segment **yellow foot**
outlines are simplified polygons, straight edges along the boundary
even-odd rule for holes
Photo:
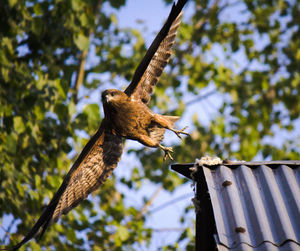
[[[168,156],[172,161],[173,159],[173,158],[171,154],[173,151],[172,147],[166,147],[159,144],[159,146],[164,152],[165,153],[164,158],[164,162],[167,158]]]
[[[187,125],[186,127],[182,128],[184,129],[178,130],[171,128],[170,130],[174,132],[181,140],[182,138],[180,134],[184,134],[189,136],[189,133],[183,131],[189,127]]]

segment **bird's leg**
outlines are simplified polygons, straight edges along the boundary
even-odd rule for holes
[[[182,138],[180,134],[190,135],[186,132],[183,131],[188,128],[187,127],[187,126],[180,130],[175,130],[177,129],[172,128],[172,123],[165,117],[167,116],[158,115],[160,114],[155,114],[154,117],[154,121],[163,127],[174,132],[181,140]]]
[[[171,154],[173,151],[174,150],[170,147],[163,146],[149,137],[149,136],[144,135],[140,135],[139,141],[143,144],[150,147],[159,147],[165,152],[164,159],[165,161],[168,156],[171,160],[173,160],[173,156],[172,158]]]
[[[164,158],[164,162],[167,158],[168,157],[172,160],[174,160],[171,154],[173,151],[172,147],[170,147],[162,146],[160,143],[159,146],[164,152],[165,153]]]
[[[189,136],[189,133],[183,131],[189,127],[187,126],[182,129],[180,130],[177,130],[173,128],[167,128],[172,131],[181,139],[182,139],[181,135],[179,134],[184,134]]]

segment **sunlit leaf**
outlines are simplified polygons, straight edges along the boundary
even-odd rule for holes
[[[78,48],[83,51],[87,51],[89,47],[89,37],[86,36],[82,34],[79,34],[79,35],[75,37],[74,41]]]
[[[21,133],[25,130],[25,126],[23,121],[22,118],[23,117],[17,116],[13,118],[14,124],[14,128],[17,133]]]
[[[124,241],[128,239],[129,235],[128,229],[127,228],[123,226],[119,226],[117,229],[117,233],[116,233],[118,237],[119,237],[121,241]]]

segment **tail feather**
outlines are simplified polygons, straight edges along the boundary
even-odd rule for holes
[[[154,123],[148,128],[149,132],[149,136],[150,136],[152,140],[154,140],[158,143],[159,143],[164,139],[164,135],[165,131],[166,128],[161,126],[161,125],[157,123]],[[171,116],[163,115],[163,118],[167,120],[170,123],[169,126],[173,127],[176,121],[177,121],[181,118],[178,116]]]
[[[160,143],[164,138],[164,136],[165,128],[162,127],[158,125],[153,125],[153,126],[149,128],[149,136],[150,136],[152,140],[157,141],[155,142]]]
[[[176,123],[174,122],[176,122],[181,118],[178,116],[168,116],[164,115],[164,119],[165,118],[170,121],[172,126]]]

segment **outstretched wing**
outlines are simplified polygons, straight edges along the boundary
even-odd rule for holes
[[[152,94],[153,88],[157,83],[165,67],[168,62],[171,55],[171,49],[175,39],[178,27],[179,27],[182,13],[181,11],[187,0],[178,0],[177,5],[173,4],[173,6],[166,22],[152,43],[146,54],[137,68],[134,74],[133,79],[129,86],[128,86],[124,92],[129,96],[130,96],[134,99],[139,100],[147,104],[150,100],[150,95]]]
[[[104,118],[100,127],[94,136],[88,142],[64,179],[63,182],[54,196],[36,223],[31,230],[20,243],[14,246],[12,250],[16,250],[36,235],[42,227],[41,237],[50,223],[57,220],[63,214],[67,214],[71,209],[75,207],[93,191],[99,187],[107,178],[112,172],[116,166],[122,154],[122,137],[112,134]]]

